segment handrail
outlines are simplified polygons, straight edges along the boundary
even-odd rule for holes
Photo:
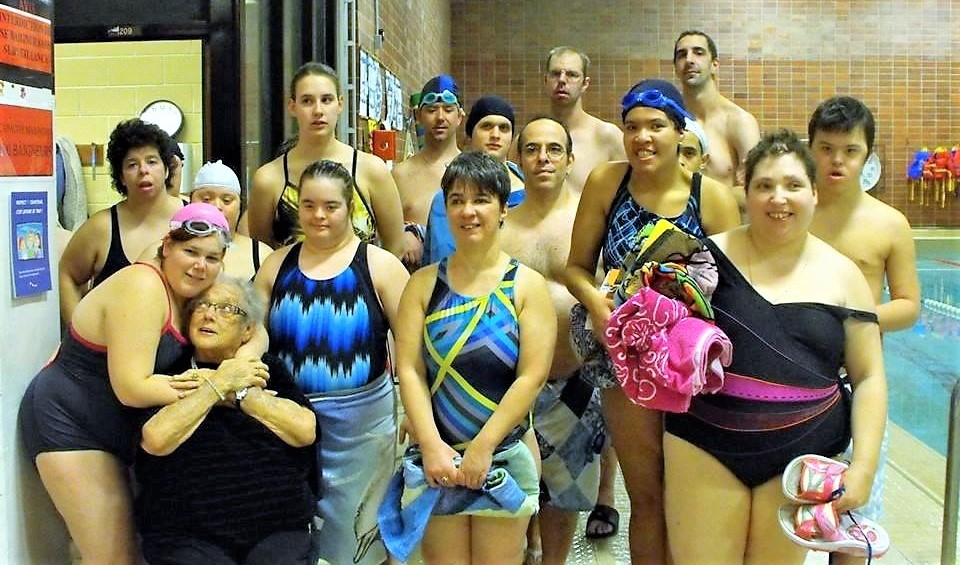
[[[946,474],[941,552],[941,565],[956,565],[958,522],[958,497],[960,490],[958,483],[960,479],[960,380],[954,385],[951,397],[947,451]]]

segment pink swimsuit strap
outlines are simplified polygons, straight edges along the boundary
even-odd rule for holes
[[[835,394],[839,388],[837,382],[825,388],[804,388],[767,382],[762,380],[725,371],[723,388],[718,392],[725,395],[743,399],[771,402],[793,402],[823,400]]]

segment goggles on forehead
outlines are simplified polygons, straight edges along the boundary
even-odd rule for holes
[[[681,123],[686,118],[693,120],[693,116],[688,113],[684,108],[658,90],[652,89],[643,91],[632,91],[627,93],[621,100],[622,112],[622,117],[625,117],[628,112],[637,106],[641,106],[656,108],[679,116]]]
[[[171,229],[175,229],[182,228],[192,235],[200,237],[207,236],[219,232],[229,237],[227,232],[220,226],[205,220],[195,219],[183,221],[171,221],[170,224]]]
[[[459,100],[456,94],[449,90],[446,89],[438,93],[436,92],[429,92],[421,96],[420,107],[427,105],[430,105],[438,103],[449,104],[459,104]]]

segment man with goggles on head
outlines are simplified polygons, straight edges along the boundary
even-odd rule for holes
[[[674,47],[673,57],[675,73],[680,81],[684,104],[703,127],[710,141],[711,155],[709,162],[705,163],[705,174],[734,189],[734,195],[743,214],[745,197],[743,187],[743,167],[748,151],[760,141],[760,131],[757,119],[744,109],[719,93],[717,85],[718,61],[716,44],[710,36],[700,30],[686,30],[679,35]]]
[[[397,184],[403,209],[405,225],[403,261],[410,270],[420,266],[424,232],[432,197],[440,186],[440,181],[448,163],[460,153],[457,143],[457,131],[464,117],[459,90],[453,78],[448,75],[440,75],[430,79],[422,88],[418,107],[414,111],[415,117],[424,130],[424,146],[420,152],[396,165],[392,173]]]
[[[593,167],[600,163],[625,159],[621,141],[622,133],[617,126],[589,114],[583,109],[582,94],[587,91],[592,79],[588,75],[590,60],[585,53],[569,46],[557,46],[549,52],[544,63],[544,91],[550,99],[549,116],[564,125],[570,131],[577,157],[565,185],[577,193],[581,192],[588,176]]]

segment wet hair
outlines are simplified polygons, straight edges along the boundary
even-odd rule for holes
[[[706,33],[697,29],[689,29],[682,32],[677,38],[674,45],[672,60],[676,61],[676,53],[678,44],[684,37],[691,36],[701,36],[706,39],[708,50],[711,56],[711,60],[716,60],[718,57],[718,51],[715,41]]]
[[[566,149],[568,153],[573,153],[573,144],[570,132],[567,126],[561,122],[551,117],[544,114],[540,114],[532,118],[520,129],[517,137],[518,141],[517,147],[519,152],[521,150],[523,143],[523,133],[530,124],[536,121],[544,120],[548,120],[558,124],[562,127],[566,135]]]
[[[300,66],[294,73],[291,79],[290,86],[290,100],[296,100],[296,88],[301,79],[312,75],[326,77],[333,83],[338,97],[341,92],[339,78],[336,71],[330,66],[319,62],[311,61]]]
[[[745,164],[745,190],[749,190],[751,181],[757,166],[762,160],[792,154],[801,162],[812,186],[814,186],[816,175],[816,166],[810,149],[807,144],[803,143],[792,130],[781,129],[775,132],[764,134],[759,143],[750,150],[747,156]]]
[[[477,190],[483,193],[494,194],[501,206],[505,206],[511,190],[510,183],[506,168],[502,162],[482,151],[471,150],[463,152],[451,161],[443,175],[441,182],[442,191],[445,201],[453,188],[459,183],[468,183],[475,186]]]
[[[265,305],[264,301],[256,291],[253,285],[249,280],[234,276],[221,273],[212,286],[225,285],[230,287],[239,292],[240,297],[238,306],[246,312],[245,323],[258,323],[264,319],[265,311]],[[188,311],[192,313],[195,309],[195,304],[205,297],[205,292],[192,300],[188,306]]]
[[[581,59],[583,76],[587,77],[590,64],[590,59],[586,53],[570,46],[557,46],[550,50],[544,61],[544,72],[548,73],[550,69],[550,63],[554,57],[567,53],[572,53],[577,55]]]
[[[875,123],[873,115],[869,108],[858,99],[848,96],[834,96],[821,103],[813,113],[808,123],[808,143],[813,144],[815,133],[819,131],[834,133],[834,132],[847,133],[859,126],[863,127],[868,155],[872,150],[875,134]]]
[[[317,178],[328,178],[341,181],[342,185],[341,194],[348,207],[352,205],[353,201],[354,187],[354,180],[351,174],[343,165],[338,162],[326,159],[312,162],[303,172],[297,187],[299,192],[301,190],[305,181]]]
[[[122,173],[123,169],[123,163],[129,151],[146,147],[152,147],[157,150],[166,170],[165,187],[170,188],[172,173],[170,165],[174,154],[171,147],[171,137],[157,126],[143,121],[137,118],[124,121],[119,122],[110,135],[107,148],[107,159],[111,168],[111,178],[114,189],[124,196],[128,195],[128,189],[123,183]]]

